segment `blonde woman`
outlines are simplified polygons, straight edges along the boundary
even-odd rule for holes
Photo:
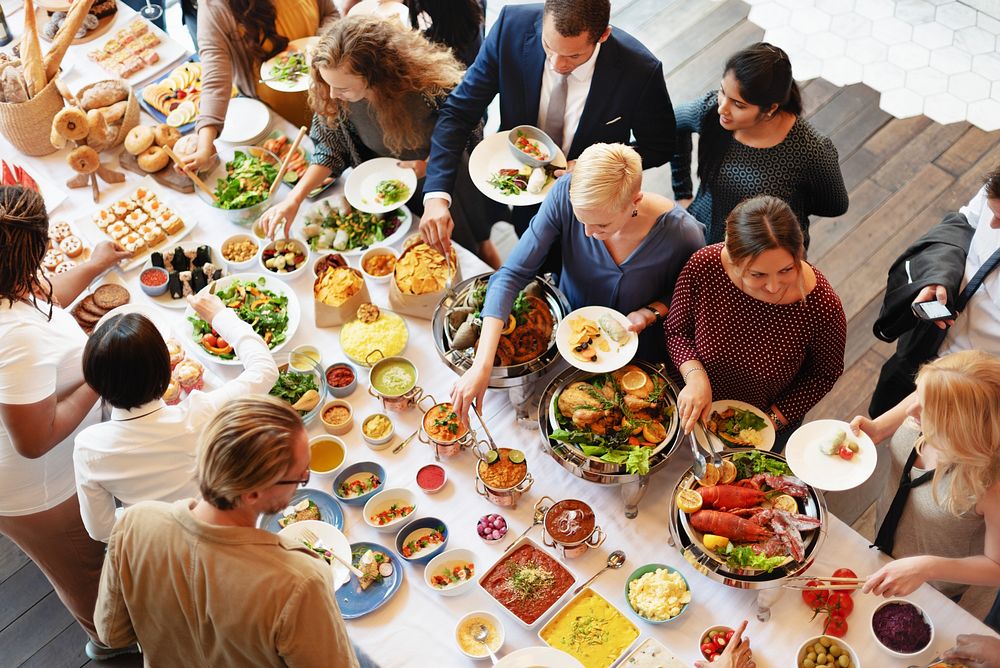
[[[910,483],[887,487],[877,504],[879,528],[875,546],[897,558],[869,577],[863,591],[885,596],[906,596],[928,580],[944,594],[958,601],[966,610],[982,619],[993,601],[1000,578],[1000,416],[1000,357],[976,350],[959,352],[939,358],[922,367],[916,379],[916,391],[908,400],[874,420],[855,416],[851,427],[865,432],[877,442],[891,436],[891,480]]]
[[[452,389],[452,400],[458,414],[464,418],[473,399],[481,406],[493,364],[500,336],[518,292],[533,280],[554,245],[561,244],[563,261],[558,284],[573,309],[588,305],[605,305],[628,315],[633,332],[641,333],[638,357],[649,359],[664,358],[663,336],[652,325],[666,315],[676,279],[689,257],[703,245],[703,226],[675,202],[663,196],[642,191],[642,164],[639,154],[627,145],[597,143],[582,151],[573,172],[557,180],[506,263],[490,278],[482,314],[483,324],[474,363]]]
[[[271,236],[283,226],[287,237],[294,218],[305,197],[331,175],[337,177],[347,168],[377,157],[392,157],[400,160],[401,166],[415,169],[421,189],[432,134],[440,106],[462,76],[463,68],[447,47],[434,45],[419,33],[402,28],[394,23],[363,15],[349,17],[336,22],[321,38],[314,50],[311,64],[313,77],[308,99],[315,114],[311,134],[315,146],[310,167],[288,197],[265,213],[261,220]],[[464,219],[470,224],[466,236],[458,242],[473,250],[489,236],[489,229],[482,224],[484,200],[466,175],[456,198]],[[414,192],[408,206],[422,209],[422,196]]]

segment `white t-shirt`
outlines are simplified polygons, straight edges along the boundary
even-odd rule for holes
[[[939,352],[941,356],[954,352],[976,349],[996,354],[1000,353],[1000,266],[987,276],[948,332]],[[1000,230],[991,226],[993,214],[987,203],[987,193],[985,185],[970,202],[959,210],[976,230],[972,239],[967,257],[962,285],[963,290],[979,269],[1000,246]]]
[[[12,304],[0,303],[0,403],[15,405],[36,403],[53,395],[76,387],[83,382],[82,354],[87,338],[73,318],[63,309],[54,307],[51,321],[31,304],[20,302]],[[36,459],[24,458],[14,449],[5,425],[0,419],[0,515],[13,516],[33,514],[55,507],[75,494],[75,481],[72,456],[75,432],[43,456]],[[99,410],[96,406],[76,431],[99,421]],[[47,311],[45,303],[39,306]]]

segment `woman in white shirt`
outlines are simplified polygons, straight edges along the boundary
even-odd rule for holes
[[[80,360],[87,338],[73,318],[60,306],[70,304],[97,276],[130,254],[108,241],[96,246],[89,261],[46,280],[39,270],[49,242],[49,224],[43,199],[37,192],[17,186],[0,187],[0,532],[17,544],[44,572],[62,601],[92,639],[97,639],[93,618],[105,546],[89,538],[82,523],[76,495],[72,460],[73,432],[87,419],[96,420],[96,395],[84,382]]]
[[[162,399],[172,378],[171,354],[158,329],[148,318],[136,313],[115,316],[95,331],[88,342],[83,355],[84,380],[112,407],[109,421],[87,427],[76,437],[74,454],[77,488],[83,522],[92,538],[107,543],[114,523],[116,498],[127,507],[145,499],[169,502],[200,496],[195,475],[197,442],[202,430],[224,404],[233,399],[252,394],[266,394],[275,384],[279,372],[266,343],[215,295],[203,294],[189,297],[193,309],[233,346],[245,369],[239,377],[210,392],[194,390],[179,404],[169,405]],[[181,361],[178,371],[187,363]]]

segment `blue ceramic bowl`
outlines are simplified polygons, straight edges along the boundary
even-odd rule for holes
[[[373,496],[384,488],[386,479],[384,467],[374,462],[366,461],[353,464],[343,469],[333,481],[333,492],[338,500],[342,503],[351,506],[362,506]],[[340,494],[340,487],[351,478],[355,478],[367,473],[375,475],[381,482],[375,489],[360,496],[345,497]]]
[[[395,541],[395,549],[405,562],[425,564],[432,558],[443,551],[447,545],[449,535],[447,525],[442,520],[432,517],[426,517],[414,520],[404,525],[397,535]],[[440,530],[444,538],[443,542],[430,545],[409,556],[404,555],[404,546],[434,530]]]
[[[631,583],[647,573],[654,572],[658,569],[663,569],[671,573],[676,573],[680,576],[684,583],[686,588],[690,593],[690,587],[688,582],[681,573],[668,565],[652,563],[638,568],[630,575],[625,584],[625,599],[633,613],[645,621],[652,624],[662,624],[674,621],[683,615],[690,605],[690,602],[684,604],[679,613],[675,616],[668,619],[660,620],[653,620],[639,613],[633,606],[629,598],[629,588]]]

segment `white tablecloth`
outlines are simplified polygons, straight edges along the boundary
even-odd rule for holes
[[[464,547],[476,552],[479,573],[500,557],[502,546],[484,544],[475,531],[477,519],[485,513],[500,512],[509,520],[511,538],[531,524],[532,506],[540,496],[581,498],[593,506],[608,537],[603,546],[567,564],[580,582],[603,566],[609,552],[621,547],[629,557],[621,570],[605,572],[593,587],[626,612],[623,583],[635,567],[655,561],[677,567],[690,582],[694,602],[679,620],[655,627],[633,617],[644,636],[656,637],[689,663],[700,658],[698,642],[702,631],[715,623],[734,626],[746,617],[758,667],[793,666],[795,649],[807,638],[821,633],[821,620],[809,622],[810,614],[797,592],[787,591],[774,603],[771,621],[760,623],[754,618],[756,593],[731,589],[697,574],[667,542],[667,507],[675,482],[689,464],[689,452],[684,448],[668,468],[654,476],[635,520],[625,519],[617,489],[597,486],[573,477],[542,451],[537,432],[516,426],[514,412],[504,392],[490,391],[484,412],[493,435],[502,445],[523,449],[536,483],[515,510],[497,508],[475,494],[474,457],[469,451],[443,462],[450,478],[443,492],[429,497],[419,492],[416,515],[443,518],[450,530],[449,548]],[[522,628],[478,588],[456,598],[444,598],[429,590],[422,581],[423,566],[406,566],[403,587],[387,605],[370,615],[347,623],[351,638],[383,666],[460,666],[472,663],[459,653],[453,638],[455,624],[462,614],[476,609],[489,610],[503,619],[507,638],[501,654],[541,643],[535,634]],[[932,645],[915,661],[896,660],[877,649],[869,629],[870,614],[879,600],[857,593],[845,640],[858,651],[865,666],[901,666],[926,662],[952,643],[958,633],[991,633],[985,626],[927,585],[910,597],[933,616],[936,634]],[[434,460],[431,449],[415,440],[399,454],[368,449],[359,432],[362,418],[380,407],[368,393],[364,372],[351,399],[357,416],[354,429],[344,438],[349,448],[347,463],[374,459],[386,468],[388,486],[406,486],[418,491],[414,478],[418,466]],[[832,516],[828,535],[813,570],[823,575],[845,566],[864,576],[886,561],[862,537]],[[421,386],[440,400],[445,400],[455,377],[435,353],[428,320],[408,317],[411,337],[405,353],[419,368]],[[342,358],[337,330],[314,327],[310,276],[306,274],[291,282],[302,304],[301,324],[286,348],[308,343],[320,347],[325,364]],[[218,244],[230,235],[244,230],[224,221],[195,196],[166,191],[185,218],[200,222],[186,242]],[[72,175],[64,160],[65,150],[43,158],[21,157],[0,137],[0,155],[61,184]],[[359,508],[345,507],[345,533],[351,541],[373,541],[391,548],[393,535],[377,533],[365,525]],[[89,190],[73,190],[51,217],[53,221],[78,219],[94,212]],[[133,191],[139,178],[129,172],[126,183],[115,187],[102,185],[102,205]],[[397,432],[394,444],[418,427],[420,413],[393,414]],[[458,251],[465,278],[487,270],[486,266],[465,250]],[[161,309],[162,315],[181,335],[189,332],[181,311]],[[137,270],[121,276],[136,301],[148,301],[137,286]],[[377,305],[388,306],[386,287],[372,284],[369,289]],[[234,377],[237,369],[216,365],[215,372],[224,378]],[[319,422],[309,427],[312,436],[323,432]],[[294,128],[279,119],[278,126],[290,134]],[[74,75],[91,71],[85,62]],[[87,81],[70,80],[75,89]]]

